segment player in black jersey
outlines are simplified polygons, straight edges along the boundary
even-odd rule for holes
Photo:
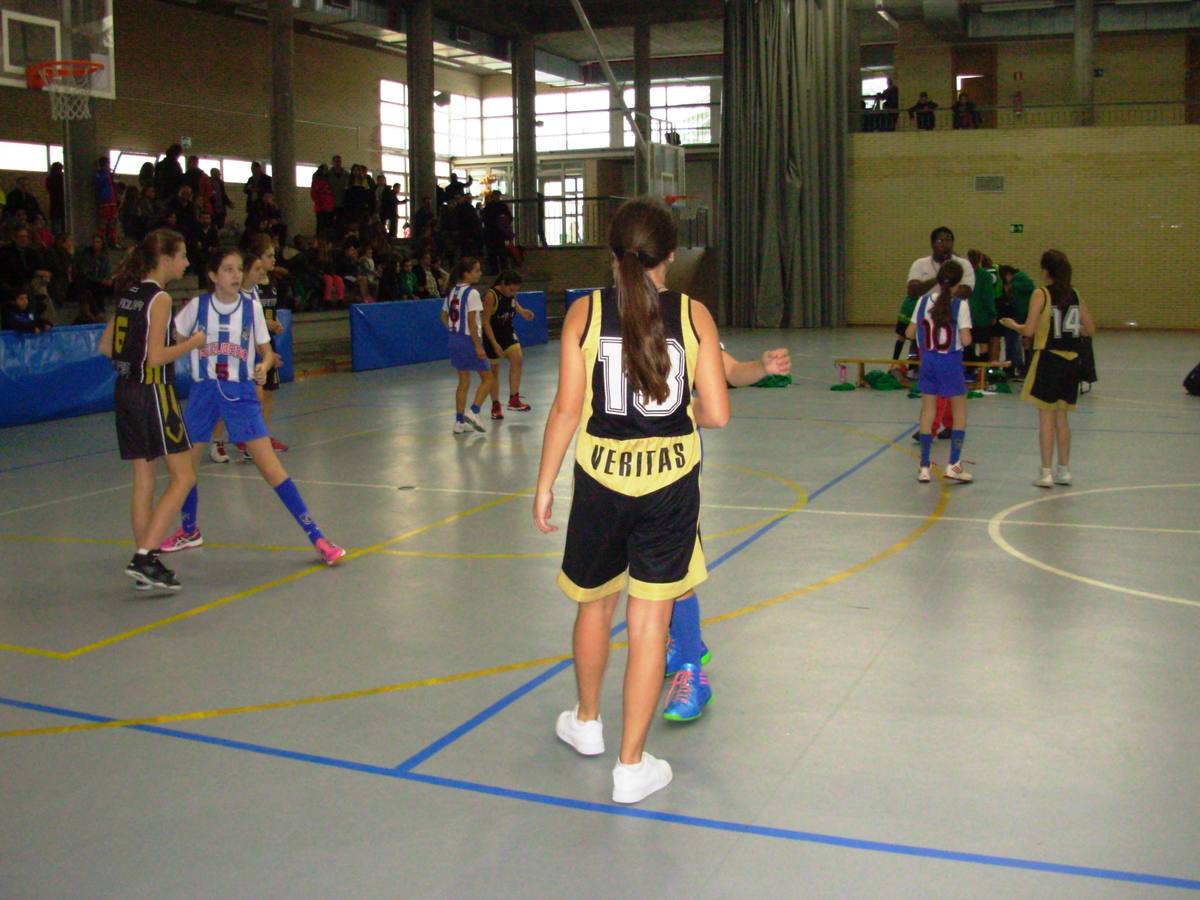
[[[1069,465],[1071,438],[1068,415],[1076,404],[1080,379],[1080,355],[1083,345],[1082,338],[1095,334],[1095,324],[1089,311],[1071,285],[1072,267],[1064,253],[1048,249],[1041,258],[1042,273],[1047,286],[1034,291],[1030,299],[1029,316],[1023,324],[1009,317],[1001,318],[1000,324],[1025,336],[1033,336],[1033,356],[1027,370],[1021,398],[1038,407],[1041,470],[1035,486],[1050,488],[1055,484],[1069,485],[1072,481]],[[1058,466],[1051,470],[1056,442]]]
[[[728,397],[717,330],[705,306],[665,287],[665,276],[676,246],[676,227],[669,209],[651,201],[630,201],[616,211],[608,236],[617,286],[573,305],[563,323],[558,391],[547,421],[533,509],[534,525],[545,534],[557,529],[550,522],[555,481],[573,434],[577,432],[573,497],[559,587],[579,604],[573,638],[578,705],[558,716],[555,734],[585,756],[603,753],[604,745],[598,707],[601,684],[608,657],[611,623],[620,591],[628,583],[629,648],[624,685],[623,731],[618,762],[613,772],[613,801],[634,804],[671,781],[671,767],[643,750],[662,685],[668,624],[674,602],[706,578],[699,528],[699,427],[720,428],[729,420]]]
[[[521,397],[519,392],[523,362],[522,348],[513,328],[514,315],[519,315],[527,321],[534,319],[533,312],[521,306],[516,298],[523,277],[512,269],[501,273],[485,296],[483,318],[485,351],[491,361],[492,381],[491,392],[492,400],[491,419],[503,419],[503,413],[499,399],[499,362],[502,357],[508,359],[510,396],[507,405],[509,410],[528,411],[532,408]]]
[[[100,337],[100,352],[111,358],[117,375],[114,393],[117,436],[121,457],[130,461],[133,469],[132,526],[136,553],[124,571],[140,588],[180,589],[175,574],[160,563],[156,552],[195,480],[189,454],[191,446],[173,385],[175,360],[205,343],[205,334],[197,333],[184,342],[175,343],[171,319],[171,297],[162,287],[169,282],[181,278],[188,265],[184,238],[171,230],[154,230],[132,249],[114,277],[119,289],[115,314]],[[157,504],[153,503],[157,474],[155,462],[160,456],[165,459],[169,482]]]

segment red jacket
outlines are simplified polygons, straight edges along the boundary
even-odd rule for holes
[[[311,184],[310,193],[315,213],[332,212],[334,208],[334,196],[332,188],[328,181],[320,178],[314,178]]]

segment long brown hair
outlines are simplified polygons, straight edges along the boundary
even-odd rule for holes
[[[937,277],[938,289],[934,299],[934,303],[930,311],[931,318],[935,326],[953,327],[952,303],[953,299],[953,289],[960,283],[963,276],[963,269],[960,263],[951,259],[943,263],[939,270]]]
[[[137,244],[130,249],[118,267],[113,277],[119,293],[123,293],[128,288],[144,279],[147,274],[156,268],[161,258],[173,256],[186,244],[182,235],[172,229],[160,228],[150,232]]]
[[[1065,254],[1060,251],[1050,249],[1043,254],[1040,261],[1041,268],[1053,279],[1053,283],[1047,286],[1047,290],[1053,303],[1060,311],[1064,311],[1073,302],[1075,294],[1071,284],[1072,268],[1070,263]]]
[[[647,199],[627,201],[618,209],[610,224],[608,241],[617,264],[616,292],[622,328],[622,343],[625,374],[633,391],[661,403],[669,394],[667,379],[670,367],[657,289],[647,273],[669,257],[677,245],[677,230],[673,216],[665,206]]]

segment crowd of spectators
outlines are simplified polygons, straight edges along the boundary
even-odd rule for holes
[[[31,189],[29,176],[20,176],[7,194],[0,190],[3,221],[0,230],[0,302],[4,327],[38,334],[56,324],[87,324],[105,321],[105,305],[113,299],[113,253],[160,227],[173,228],[185,237],[190,272],[202,282],[205,262],[212,250],[267,233],[277,243],[279,267],[274,274],[296,309],[336,309],[353,302],[444,297],[453,265],[463,254],[483,258],[492,273],[511,267],[520,254],[513,242],[513,210],[497,190],[488,192],[481,201],[472,196],[473,179],[453,173],[432,202],[425,200],[409,215],[401,186],[357,163],[345,169],[340,155],[318,167],[309,188],[317,226],[313,235],[292,234],[274,197],[272,179],[260,162],[252,162],[250,177],[242,188],[245,214],[241,224],[228,218],[233,205],[219,167],[204,171],[197,156],[185,156],[180,144],[172,144],[158,161],[144,163],[135,180],[114,178],[107,155],[96,159],[93,183],[97,228],[78,244],[66,230],[65,175],[62,163],[53,163],[44,180],[48,211]]]
[[[899,115],[899,90],[892,79],[888,77],[886,88],[878,94],[863,99],[862,127],[864,131],[895,131]],[[976,104],[965,91],[959,91],[951,108],[951,125],[954,130],[977,129],[983,126],[983,117]],[[907,108],[908,120],[919,130],[934,130],[937,123],[939,104],[932,100],[927,91],[921,91],[916,103]]]

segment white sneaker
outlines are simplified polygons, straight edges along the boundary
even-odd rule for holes
[[[210,444],[209,456],[211,461],[215,463],[230,463],[230,458],[226,452],[223,441],[215,441]]]
[[[614,802],[631,804],[636,803],[653,793],[665,787],[671,782],[673,775],[670,765],[664,760],[660,760],[644,751],[641,760],[637,765],[626,765],[618,762],[613,771],[613,789],[612,798]]]
[[[461,422],[456,420],[452,430],[454,434],[468,433],[473,430],[471,426],[464,421]]]
[[[931,481],[931,466],[920,466],[919,469],[917,480],[922,483],[927,483]]]
[[[947,466],[945,473],[946,478],[965,483],[973,480],[973,476],[962,467],[961,463],[956,463]]]
[[[1040,477],[1032,483],[1036,486],[1043,488],[1051,488],[1054,483],[1050,468],[1042,468],[1040,471]]]
[[[578,705],[573,709],[562,712],[557,719],[555,729],[556,735],[582,755],[593,756],[604,754],[604,745],[601,719],[584,722],[577,718]]]
[[[1053,473],[1053,483],[1060,485],[1070,485],[1072,482],[1072,476],[1069,470],[1064,466],[1061,465],[1056,467]]]
[[[472,410],[468,409],[464,412],[464,418],[468,424],[478,432],[486,432],[487,430],[486,426]]]

